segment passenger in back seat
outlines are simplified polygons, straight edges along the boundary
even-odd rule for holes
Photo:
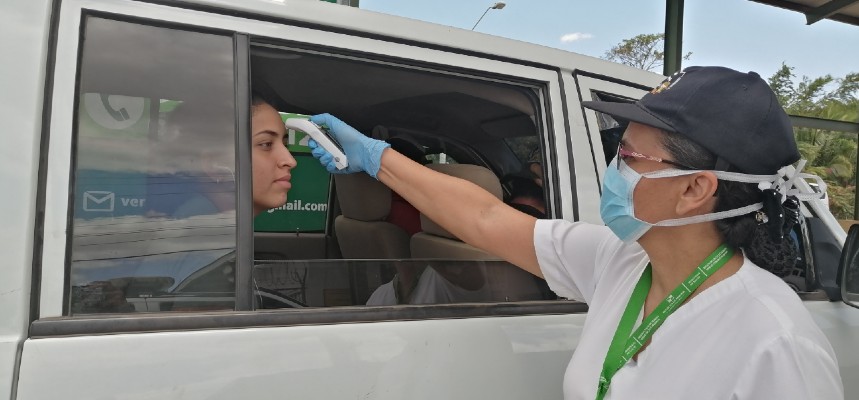
[[[507,177],[505,181],[510,187],[510,193],[505,202],[512,207],[522,212],[540,219],[547,218],[543,191],[536,181],[538,178],[529,170],[524,170],[519,173]]]
[[[391,281],[378,287],[371,295],[366,304],[371,305],[384,305],[409,304],[413,302],[415,297],[425,298],[422,300],[435,302],[437,299],[426,299],[426,295],[417,296],[413,295],[424,272],[427,267],[400,262],[394,266],[396,273]],[[391,207],[386,221],[395,225],[411,236],[421,231],[420,212],[412,205],[395,192],[391,190]],[[395,136],[386,140],[392,148],[416,162],[424,165],[427,161],[423,147],[412,138],[403,136]]]
[[[391,208],[387,220],[401,228],[411,236],[421,231],[420,212],[412,205],[394,191],[391,191]],[[423,147],[414,139],[409,136],[401,135],[389,138],[387,141],[391,146],[391,148],[420,164],[425,165],[428,161]]]
[[[542,186],[541,188],[542,180],[534,171],[534,165],[540,166],[539,162],[529,162],[525,168],[520,172],[507,177],[505,180],[511,187],[509,196],[505,202],[511,207],[521,212],[529,215],[538,219],[546,219],[548,216],[546,212],[546,208]],[[535,282],[541,293],[543,299],[557,299],[557,295],[550,289],[546,281],[536,276],[533,276]]]

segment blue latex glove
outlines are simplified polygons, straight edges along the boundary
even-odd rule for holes
[[[309,117],[311,121],[319,125],[324,125],[341,145],[348,160],[348,167],[341,170],[337,169],[331,154],[311,139],[308,143],[312,154],[331,173],[351,173],[363,171],[377,179],[377,174],[380,168],[381,158],[384,149],[390,147],[388,143],[367,137],[339,119],[329,114],[320,114]]]

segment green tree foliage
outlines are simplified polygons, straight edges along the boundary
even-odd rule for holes
[[[830,75],[814,78],[803,76],[799,82],[795,82],[796,77],[792,68],[783,63],[780,69],[769,79],[769,83],[783,107],[787,110],[788,114],[855,122],[859,117],[859,73],[852,73],[841,79],[834,78]]]
[[[652,71],[663,66],[664,60],[663,44],[665,36],[664,34],[640,34],[632,38],[626,39],[606,52],[603,58],[609,60],[638,68]],[[687,61],[692,54],[691,52],[686,54],[683,58]]]
[[[769,79],[769,83],[782,105],[790,115],[811,117],[852,122],[859,122],[859,73],[852,73],[843,78],[835,78],[830,75],[815,78],[803,77],[798,82],[792,68],[782,63],[781,68]],[[820,176],[827,182],[831,209],[838,219],[853,219],[856,176],[857,140],[856,134],[805,128],[795,128],[795,134],[800,152],[808,162],[807,170]]]

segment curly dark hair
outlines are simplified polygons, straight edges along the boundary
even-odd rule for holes
[[[775,240],[769,236],[765,224],[759,224],[755,217],[755,212],[743,215],[715,221],[717,229],[725,243],[734,248],[741,248],[755,264],[779,276],[784,276],[790,273],[796,263],[798,250],[794,237],[786,234],[782,240]],[[664,131],[662,145],[676,162],[703,170],[716,170],[718,161],[716,155],[681,134]],[[763,201],[763,193],[756,183],[747,183],[719,180],[716,194],[717,200],[713,212],[719,212],[743,207]],[[731,172],[742,172],[729,165],[725,166],[721,165],[719,169]]]

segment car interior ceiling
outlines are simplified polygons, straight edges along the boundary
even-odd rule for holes
[[[280,111],[311,114],[327,112],[337,116],[368,135],[376,126],[383,126],[393,133],[405,133],[422,138],[429,151],[445,152],[458,161],[488,166],[500,176],[517,170],[520,166],[510,149],[500,145],[507,138],[538,135],[533,116],[537,100],[533,90],[476,79],[335,57],[292,52],[264,47],[253,47],[251,55],[252,88],[272,101]]]
[[[486,121],[523,115],[530,117],[534,109],[533,99],[521,90],[513,90],[504,85],[400,67],[308,54],[285,59],[271,56],[272,49],[252,52],[251,63],[255,89],[264,92],[272,92],[285,101],[283,105],[298,112],[311,113],[326,111],[349,120],[357,129],[369,131],[375,125],[397,125],[414,129],[433,130],[441,134],[464,121],[467,128],[473,128]],[[481,130],[459,129],[450,134],[458,136]],[[474,142],[473,138],[464,137],[463,141]],[[534,130],[519,135],[534,135]],[[301,71],[292,74],[288,71]]]

